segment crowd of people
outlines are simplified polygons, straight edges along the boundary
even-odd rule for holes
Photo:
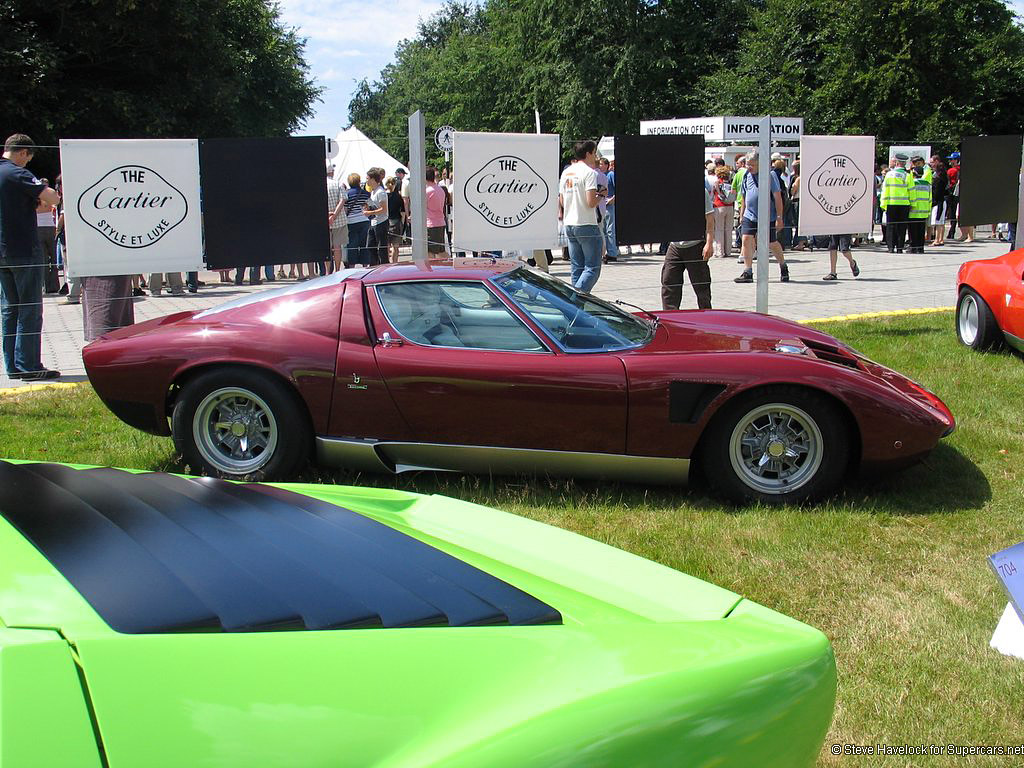
[[[6,140],[0,167],[0,206],[3,215],[0,248],[4,363],[8,376],[31,380],[54,378],[60,375],[41,366],[42,293],[67,293],[66,303],[82,304],[86,341],[134,321],[132,298],[148,295],[195,293],[203,285],[197,272],[140,275],[70,279],[60,286],[59,274],[68,264],[59,175],[53,187],[24,168],[36,151],[30,137],[17,133]],[[249,284],[285,279],[304,280],[348,267],[376,265],[398,261],[401,247],[410,245],[410,178],[402,166],[389,176],[378,166],[336,180],[334,165],[327,165],[326,178],[329,250],[321,261],[249,267]],[[761,178],[758,153],[739,154],[731,167],[722,155],[707,160],[704,171],[704,238],[660,244],[662,301],[664,309],[680,308],[683,280],[688,277],[700,308],[711,308],[711,259],[737,257],[743,267],[736,283],[753,283]],[[959,151],[945,157],[895,154],[888,168],[877,165],[874,176],[874,221],[881,226],[883,241],[890,253],[923,253],[926,245],[940,248],[957,232],[959,200]],[[595,141],[577,141],[559,180],[559,236],[563,259],[570,263],[570,282],[578,291],[591,292],[599,281],[602,265],[619,260],[622,253],[616,237],[615,160],[599,156]],[[791,280],[784,251],[829,250],[829,269],[822,280],[838,281],[837,263],[841,253],[853,278],[861,273],[852,251],[869,233],[818,236],[798,230],[801,189],[800,163],[774,152],[764,188],[769,196],[769,252],[778,265],[780,282]],[[447,169],[427,168],[423,178],[428,254],[466,255],[452,244],[452,179]],[[553,258],[551,250],[509,253],[547,271]],[[221,283],[243,284],[246,268],[219,271]],[[973,242],[975,228],[961,225],[961,241]],[[1012,243],[1016,225],[1009,225],[1007,234]]]

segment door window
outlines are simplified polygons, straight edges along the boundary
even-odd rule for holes
[[[413,343],[431,346],[527,352],[543,352],[548,351],[535,335],[481,283],[468,281],[446,282],[414,282],[383,284],[375,287],[378,300],[388,320],[398,333]]]

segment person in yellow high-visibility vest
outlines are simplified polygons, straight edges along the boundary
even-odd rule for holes
[[[880,207],[885,211],[887,251],[892,252],[903,253],[908,230],[910,207],[910,188],[912,183],[905,167],[908,158],[907,154],[899,153],[895,155],[895,166],[888,171],[883,179],[880,201]]]
[[[924,253],[924,245],[926,230],[931,213],[931,199],[932,195],[930,182],[925,179],[923,168],[915,167],[912,172],[911,186],[909,192],[910,202],[909,221],[909,236],[910,244],[908,249],[909,253]]]

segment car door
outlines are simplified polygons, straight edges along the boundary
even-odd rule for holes
[[[378,342],[374,348],[377,365],[390,393],[418,442],[580,452],[623,453],[625,448],[627,397],[625,373],[621,361],[612,354],[567,355],[555,350],[498,298],[485,283],[473,280],[422,280],[377,284],[367,291],[367,299]]]

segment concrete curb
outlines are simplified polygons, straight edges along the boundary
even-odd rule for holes
[[[800,321],[803,324],[846,321],[873,318],[909,315],[916,315],[949,312],[953,311],[955,307],[950,306],[948,307],[939,307],[910,309],[892,310],[853,314],[811,319]]]
[[[12,387],[0,388],[0,397],[14,397],[21,394],[53,389],[65,389],[78,387],[89,382],[54,382],[54,383],[31,385],[23,385]]]

